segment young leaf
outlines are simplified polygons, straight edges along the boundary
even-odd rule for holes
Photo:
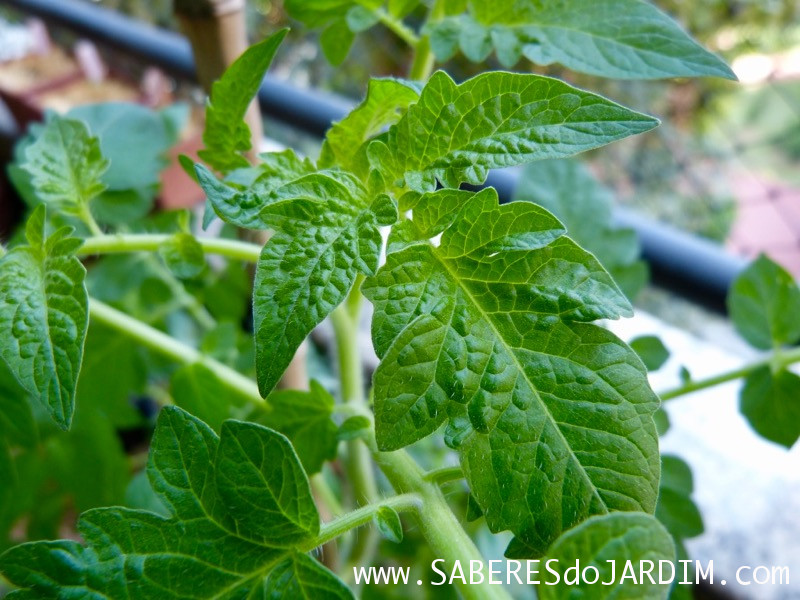
[[[398,513],[390,507],[384,506],[379,508],[375,516],[375,522],[378,529],[385,538],[395,543],[401,543],[403,539],[403,531],[401,522]]]
[[[379,227],[392,224],[397,218],[397,209],[393,201],[385,194],[372,199],[361,183],[353,176],[340,171],[323,171],[296,180],[275,190],[269,197],[260,216],[276,231],[262,251],[257,267],[253,298],[257,376],[260,391],[265,397],[279,380],[303,340],[348,294],[358,273],[371,274],[377,270],[382,243]]]
[[[116,508],[95,509],[82,514],[78,527],[86,546],[71,541],[37,542],[19,545],[0,556],[0,571],[9,581],[37,597],[59,597],[67,587],[73,595],[100,599],[137,598],[254,598],[265,591],[327,589],[342,594],[343,585],[321,566],[300,556],[294,546],[307,543],[319,532],[319,520],[306,477],[290,444],[282,435],[257,425],[228,420],[223,426],[220,439],[203,423],[177,408],[164,408],[157,425],[147,472],[153,488],[171,515],[170,519],[145,511]]]
[[[670,354],[668,350],[658,336],[648,335],[637,337],[629,342],[630,347],[638,354],[649,371],[655,371],[661,368],[669,358]]]
[[[732,286],[728,298],[728,309],[732,320],[739,333],[754,347],[766,350],[778,346],[793,344],[800,339],[800,289],[791,274],[763,254],[754,261],[737,277]]]
[[[637,513],[615,513],[607,515],[593,517],[567,532],[555,542],[548,552],[546,560],[558,559],[554,566],[560,577],[558,585],[537,585],[537,596],[542,600],[551,600],[571,598],[578,596],[599,600],[617,598],[636,598],[649,600],[668,599],[670,583],[660,584],[655,576],[655,583],[646,577],[640,577],[641,570],[653,565],[657,571],[660,560],[675,560],[675,548],[669,533],[652,515]],[[581,570],[586,572],[575,586],[565,582],[565,572],[570,566],[574,570],[576,560],[580,562]],[[585,579],[593,580],[597,574],[596,583],[588,583]],[[543,581],[553,581],[556,576],[550,576]],[[613,580],[611,585],[600,584]],[[622,579],[627,571],[628,579]]]
[[[307,159],[300,160],[291,149],[277,153],[268,153],[260,155],[263,162],[256,167],[257,175],[250,186],[244,186],[219,180],[204,166],[200,164],[194,166],[200,184],[206,193],[208,200],[216,213],[223,221],[240,227],[252,229],[265,229],[267,225],[260,215],[269,195],[276,189],[296,179],[315,172],[313,164]]]
[[[344,421],[337,431],[337,439],[340,441],[346,441],[368,436],[371,422],[366,416],[353,416]]]
[[[206,266],[205,254],[202,247],[192,235],[187,233],[176,233],[160,246],[158,252],[164,262],[174,275],[182,279],[189,279],[197,277],[205,270]]]
[[[542,206],[554,214],[565,225],[568,235],[586,249],[594,254],[629,298],[634,298],[647,282],[647,265],[640,259],[640,246],[636,233],[630,229],[616,227],[612,221],[612,209],[614,202],[612,192],[600,184],[578,160],[547,160],[525,165],[515,191],[515,199],[530,201]],[[592,215],[591,220],[585,215]]]
[[[536,75],[499,72],[485,73],[458,85],[445,72],[437,71],[423,90],[417,103],[411,106],[401,120],[389,130],[386,139],[373,141],[367,150],[371,166],[381,173],[387,185],[402,186],[421,192],[435,190],[437,180],[448,187],[457,187],[462,183],[479,184],[484,181],[490,169],[507,167],[542,159],[563,157],[601,146],[613,141],[654,128],[659,122],[654,118],[632,111],[596,95],[576,89],[558,80]]]
[[[495,190],[488,189],[476,194],[443,190],[423,195],[413,207],[412,223],[436,224],[419,228],[417,240],[407,229],[404,248],[391,252],[378,274],[366,280],[362,290],[374,304],[373,342],[382,360],[373,377],[377,444],[383,450],[393,450],[414,443],[447,423],[444,440],[459,451],[465,475],[492,531],[510,529],[539,555],[561,532],[592,515],[615,510],[654,511],[656,501],[659,466],[657,439],[652,417],[659,401],[648,385],[644,367],[636,355],[609,331],[586,322],[631,314],[631,306],[593,256],[564,236],[561,224],[544,209],[523,201],[499,206]],[[452,217],[438,221],[434,216],[447,198]],[[427,239],[440,233],[442,238],[436,248]]]
[[[764,367],[748,374],[740,395],[740,410],[756,432],[766,439],[790,448],[800,439],[800,376],[787,370],[783,370],[773,373],[769,367]]]
[[[351,29],[346,19],[342,18],[334,21],[324,30],[320,36],[320,44],[327,60],[333,65],[339,65],[344,61],[347,56],[355,38],[355,34]]]
[[[312,474],[319,472],[324,462],[335,458],[338,441],[336,425],[331,418],[335,401],[330,394],[315,381],[311,381],[311,391],[289,390],[279,390],[272,393],[268,398],[270,409],[267,414],[255,416],[254,420],[287,436],[295,448],[306,472]]]
[[[719,58],[706,50],[686,34],[679,25],[650,3],[640,0],[564,0],[557,2],[520,2],[513,0],[500,0],[489,2],[469,0],[470,15],[457,18],[460,48],[470,60],[482,61],[493,47],[501,63],[508,68],[515,66],[522,54],[534,63],[545,65],[557,62],[571,69],[589,74],[622,79],[647,79],[702,76],[716,76],[736,80],[730,68]],[[477,50],[476,44],[486,44],[487,50]],[[448,58],[447,54],[438,56],[441,61]]]
[[[0,339],[0,354],[22,386],[45,405],[54,421],[63,429],[68,429],[72,420],[74,401],[88,321],[88,299],[84,281],[86,271],[74,254],[81,242],[69,236],[70,230],[64,227],[47,238],[45,234],[45,209],[43,205],[34,211],[26,227],[28,245],[15,247],[0,260]]]
[[[288,31],[283,29],[248,49],[229,67],[221,78],[213,84],[206,113],[206,122],[203,138],[205,148],[198,153],[199,157],[218,171],[227,172],[240,167],[246,167],[250,164],[241,154],[251,149],[251,134],[244,118],[251,101],[256,94],[280,44]]]
[[[674,538],[679,541],[697,536],[703,533],[704,527],[701,514],[691,498],[694,486],[692,474],[688,465],[680,458],[664,454],[662,458],[662,474],[659,499],[655,514],[657,518],[667,529]]]
[[[366,155],[366,143],[385,128],[397,122],[411,103],[416,102],[419,97],[419,91],[409,83],[393,79],[372,79],[369,84],[369,88],[366,99],[345,118],[331,127],[326,136],[319,163],[321,169],[337,165],[362,177],[366,175],[369,167]]]
[[[43,202],[58,210],[74,214],[79,214],[88,209],[88,203],[107,187],[100,179],[111,164],[101,155],[99,138],[91,136],[85,125],[77,120],[67,119],[54,114],[49,114],[45,125],[34,142],[27,147],[22,168],[29,173],[37,198]]]

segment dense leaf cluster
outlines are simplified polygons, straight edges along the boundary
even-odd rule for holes
[[[270,231],[262,249],[231,240],[195,239],[185,218],[127,226],[103,216],[117,200],[147,210],[152,174],[162,148],[154,141],[133,182],[109,130],[135,117],[169,140],[173,118],[124,112],[119,106],[48,119],[25,144],[12,173],[36,204],[23,241],[0,257],[0,355],[14,379],[0,372],[0,390],[12,389],[0,415],[0,477],[12,477],[16,464],[10,448],[35,446],[34,410],[45,410],[61,429],[85,413],[102,421],[97,401],[147,387],[146,368],[168,381],[168,399],[157,420],[145,471],[128,490],[127,508],[93,508],[80,516],[77,540],[41,541],[15,546],[0,557],[0,571],[16,587],[14,598],[351,598],[350,588],[308,553],[371,519],[385,538],[399,545],[409,542],[395,507],[417,514],[422,536],[448,559],[478,551],[456,521],[436,482],[403,449],[440,432],[469,488],[469,512],[493,532],[512,531],[508,557],[545,557],[596,564],[602,580],[609,561],[675,560],[685,555],[681,542],[703,531],[688,467],[675,457],[660,457],[655,419],[660,401],[649,385],[646,371],[663,365],[668,353],[658,340],[643,338],[629,346],[597,322],[632,315],[630,300],[647,280],[634,235],[610,222],[610,196],[577,163],[560,160],[654,128],[658,120],[552,78],[526,73],[489,72],[459,83],[442,70],[417,82],[388,78],[371,80],[365,100],[329,130],[317,161],[287,151],[262,154],[255,164],[244,115],[286,33],[285,29],[247,50],[212,88],[202,152],[193,170],[208,198],[204,226],[219,217],[227,227]],[[650,4],[636,0],[419,3],[413,0],[288,0],[289,14],[322,32],[322,46],[333,60],[343,59],[356,33],[381,22],[415,47],[421,58],[445,60],[458,51],[480,62],[492,52],[508,67],[525,58],[603,76],[645,78],[707,75],[732,77],[729,69]],[[361,293],[372,303],[372,342],[379,358],[368,405],[342,405],[316,380],[308,391],[275,389],[302,343],[327,318],[354,325]],[[782,347],[800,339],[800,290],[784,271],[762,258],[740,277],[731,296],[731,314],[744,337],[759,348]],[[367,448],[399,495],[331,519],[319,508],[307,475],[324,482],[324,463],[338,460],[340,441],[348,442],[348,461]],[[797,439],[796,376],[779,360],[749,374],[742,395],[742,410],[761,434],[790,447]],[[142,314],[163,294],[205,327],[196,349],[103,303]],[[91,348],[117,340],[105,327],[116,327],[181,365],[178,369],[129,347],[113,351],[126,368],[121,378]],[[527,166],[515,201],[501,205],[493,188],[476,191],[491,170],[535,162]],[[156,250],[161,260],[111,256],[87,273],[78,257],[85,249]],[[208,250],[256,263],[252,292],[246,269],[208,267]],[[169,306],[151,321],[171,333],[182,331]],[[577,590],[592,598],[619,597],[621,585]],[[564,585],[539,588],[541,598],[571,597],[576,591]],[[252,296],[252,339],[243,339],[239,325],[249,320],[242,301]],[[653,585],[637,590],[638,597],[665,598],[669,586]],[[426,24],[414,32],[402,19],[427,12]],[[363,388],[341,368],[341,390]],[[372,478],[372,464],[357,463],[356,475]],[[340,353],[356,341],[338,339]],[[98,221],[118,235],[104,236]]]

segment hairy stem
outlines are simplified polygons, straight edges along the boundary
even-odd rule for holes
[[[422,36],[414,47],[415,51],[409,75],[410,79],[424,82],[428,80],[433,70],[435,63],[435,58],[432,52],[429,35]],[[445,14],[445,0],[434,0],[427,17],[426,24],[437,21],[443,18]]]
[[[742,378],[759,369],[766,367],[771,367],[777,370],[785,368],[792,364],[800,362],[800,348],[794,348],[787,351],[778,350],[764,358],[749,363],[739,368],[704,379],[689,382],[681,386],[667,390],[659,394],[660,398],[664,401],[674,399],[698,391]]]
[[[461,480],[465,478],[462,468],[459,466],[453,466],[449,467],[444,467],[430,470],[424,474],[424,480],[432,482],[441,485],[447,483]]]
[[[90,298],[89,313],[91,318],[126,335],[156,352],[182,364],[202,363],[214,372],[219,379],[229,388],[236,390],[255,404],[263,405],[266,401],[261,398],[255,382],[226,365],[204,355],[195,349],[180,342],[167,334],[144,323],[96,299]]]
[[[334,539],[355,528],[368,523],[373,519],[380,509],[386,507],[391,508],[398,512],[406,512],[418,510],[421,505],[421,500],[418,495],[412,493],[399,495],[361,507],[322,525],[319,535],[302,550],[309,551]]]
[[[379,8],[372,12],[384,26],[395,34],[411,48],[416,48],[420,38],[401,20],[388,13],[385,9]]]
[[[103,232],[94,218],[87,202],[82,202],[80,208],[79,217],[86,225],[94,236],[103,235]]]
[[[99,235],[87,238],[77,252],[80,255],[123,253],[143,251],[153,252],[158,251],[161,245],[170,240],[172,236],[168,234],[113,234],[111,235]],[[253,263],[257,262],[261,251],[261,246],[246,242],[230,239],[198,237],[197,241],[206,253],[221,255],[231,259],[240,260]]]
[[[396,490],[401,493],[417,493],[422,500],[422,506],[417,515],[421,530],[435,557],[443,559],[449,569],[458,561],[463,565],[472,560],[485,562],[484,558],[451,510],[437,484],[426,480],[424,472],[406,451],[386,452],[378,451],[374,439],[369,442],[376,461]],[[486,583],[476,585],[460,584],[461,595],[467,600],[510,600],[510,596],[504,587]]]
[[[363,372],[357,338],[358,304],[349,298],[344,303],[332,312],[331,319],[335,334],[342,400],[357,409],[364,409],[366,405],[363,386]],[[373,465],[369,451],[359,440],[349,440],[346,445],[345,467],[355,503],[359,505],[371,504],[377,502],[379,495]],[[350,562],[355,564],[369,562],[377,547],[378,537],[375,531],[370,530],[367,534],[359,537],[351,549]],[[350,295],[360,295],[360,286],[355,285]]]

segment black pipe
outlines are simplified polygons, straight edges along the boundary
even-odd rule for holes
[[[669,226],[644,218],[627,209],[616,207],[614,217],[619,224],[637,230],[642,247],[642,257],[650,264],[653,283],[717,311],[725,312],[725,297],[735,276],[746,264],[744,260],[729,253],[717,245]],[[186,39],[175,33],[150,26],[113,11],[75,0],[4,0],[5,4],[58,25],[66,27],[115,49],[123,51],[181,77],[195,80],[195,72],[191,49]],[[258,94],[259,102],[264,113],[313,135],[322,136],[333,121],[341,119],[353,106],[352,101],[331,94],[301,89],[268,75]],[[508,201],[513,195],[517,175],[511,170],[491,173],[487,184],[496,187],[501,199]]]

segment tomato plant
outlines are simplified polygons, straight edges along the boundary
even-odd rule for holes
[[[286,32],[282,30],[246,51],[212,88],[200,164],[189,165],[208,197],[203,225],[224,221],[220,237],[194,235],[187,213],[152,216],[120,212],[146,194],[135,181],[110,196],[108,149],[86,118],[50,115],[19,148],[14,179],[35,207],[24,229],[0,259],[0,324],[4,385],[0,472],[26,479],[37,455],[116,457],[103,474],[132,469],[114,447],[113,432],[141,421],[128,402],[131,392],[162,404],[148,449],[130,452],[147,464],[123,494],[86,498],[74,537],[13,545],[0,559],[14,598],[169,598],[354,597],[353,567],[378,564],[388,555],[430,580],[427,559],[442,559],[447,570],[485,560],[472,520],[482,519],[490,532],[514,534],[504,553],[511,559],[558,559],[559,585],[537,585],[539,598],[568,597],[565,570],[579,558],[607,582],[612,562],[676,561],[683,540],[703,530],[684,463],[658,454],[659,402],[646,373],[664,361],[664,350],[656,338],[639,339],[633,349],[596,321],[631,316],[630,297],[647,277],[636,257],[635,236],[610,224],[608,195],[576,164],[548,160],[527,167],[516,201],[501,204],[494,188],[477,190],[492,169],[566,157],[651,130],[659,121],[565,82],[531,73],[489,71],[460,83],[433,67],[458,52],[478,63],[492,54],[507,68],[524,58],[604,77],[639,78],[733,76],[729,68],[650,4],[638,0],[451,2],[290,0],[286,8],[308,26],[322,28],[321,43],[332,60],[342,60],[356,33],[382,23],[415,50],[408,79],[373,78],[362,103],[329,130],[316,161],[289,150],[265,153],[252,165],[245,113]],[[773,353],[754,365],[661,394],[666,399],[743,376],[742,410],[760,434],[790,447],[798,438],[797,376],[787,370],[800,353],[782,348],[800,339],[800,291],[785,271],[762,257],[740,277],[731,293],[731,315],[746,340]],[[305,391],[275,388],[302,343],[328,318],[335,336],[335,379],[326,386],[324,369]],[[7,501],[2,523],[7,529],[27,514],[28,538],[53,537],[65,516],[61,499],[41,530],[41,481],[27,500]],[[619,581],[610,586],[578,584],[586,597],[667,598],[670,583]],[[365,299],[370,303],[372,342],[380,361],[371,378],[365,378],[357,332]],[[508,598],[510,588],[453,579],[464,598]],[[264,246],[237,239],[236,229],[270,231]],[[56,428],[81,431],[81,451],[46,424],[47,414]],[[132,146],[119,160],[143,161],[145,153]],[[75,473],[92,465],[60,471],[67,489]]]

